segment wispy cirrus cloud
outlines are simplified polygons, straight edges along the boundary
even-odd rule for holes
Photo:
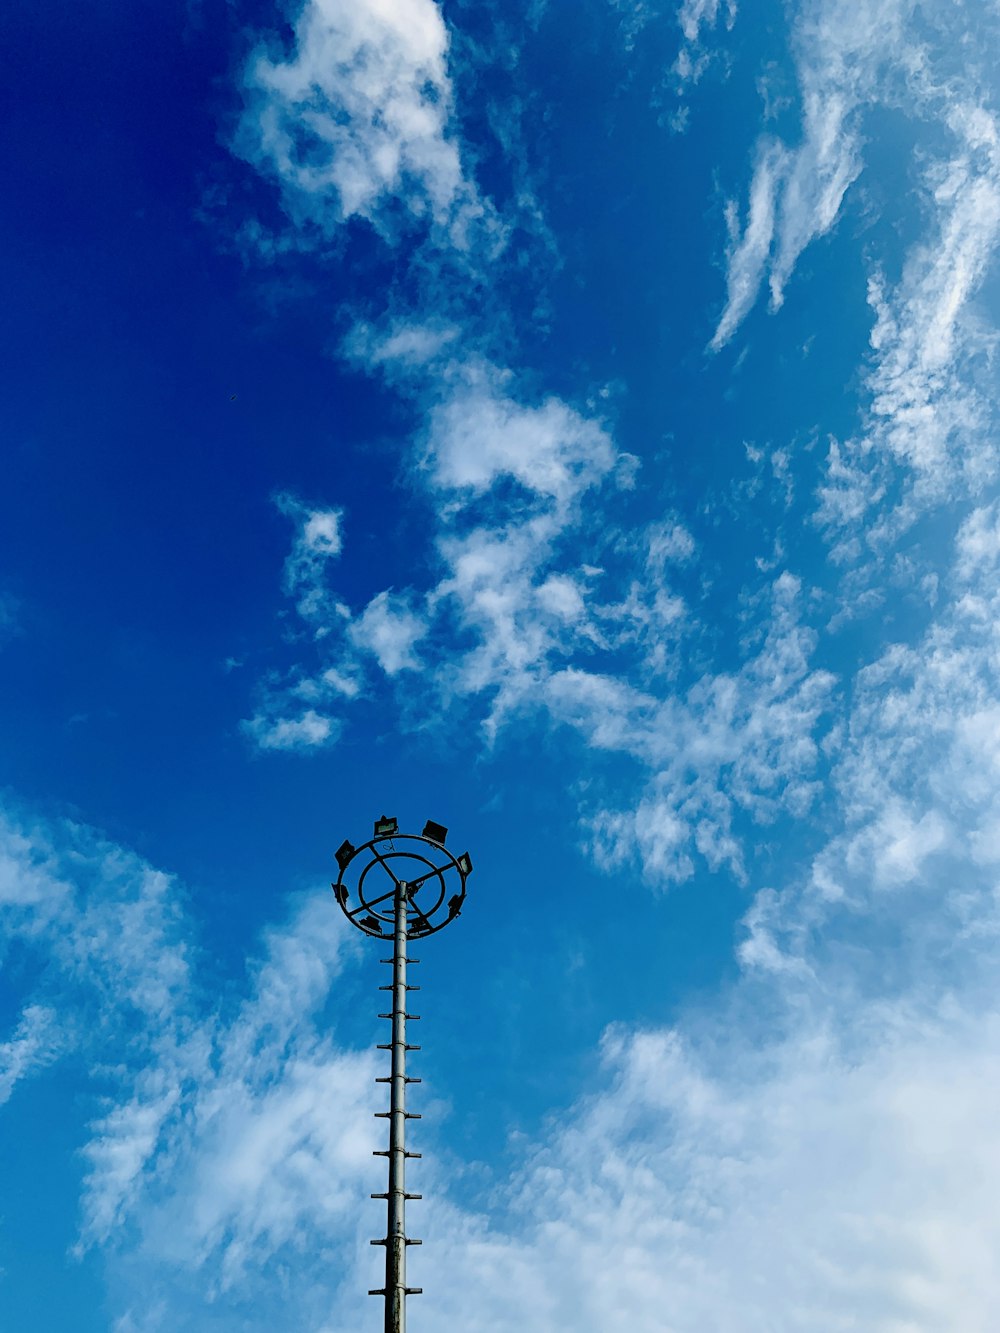
[[[268,931],[241,1001],[220,1009],[193,966],[192,926],[174,880],[85,826],[3,812],[0,863],[8,890],[0,902],[5,940],[22,948],[21,972],[36,989],[11,1037],[0,1044],[0,1093],[16,1096],[18,1083],[59,1060],[80,1062],[95,1074],[89,1113],[85,1096],[77,1100],[81,1117],[90,1118],[83,1154],[87,1167],[81,1198],[79,1250],[99,1247],[116,1273],[120,1326],[152,1331],[216,1302],[221,1328],[243,1324],[270,1281],[258,1282],[262,1265],[280,1267],[300,1252],[307,1231],[327,1270],[321,1302],[330,1304],[329,1274],[343,1264],[329,1249],[343,1234],[371,1166],[373,1054],[339,1050],[320,1015],[343,960],[342,925],[323,893],[293,905],[288,921]]]
[[[998,332],[975,300],[995,258],[1000,231],[1000,140],[996,119],[980,108],[966,105],[953,108],[948,120],[958,140],[958,155],[937,162],[925,173],[925,193],[934,222],[928,238],[910,248],[899,282],[893,286],[877,271],[869,282],[869,301],[876,317],[871,335],[872,363],[865,383],[871,397],[864,434],[832,450],[826,478],[820,490],[819,521],[831,531],[837,556],[850,559],[863,548],[883,548],[927,506],[960,496],[975,498],[996,478],[995,412],[990,385]],[[899,504],[881,513],[874,508],[902,478]]]
[[[23,1010],[16,1028],[8,1040],[0,1042],[0,1107],[8,1100],[19,1080],[44,1068],[55,1059],[61,1048],[54,1009],[44,1005],[30,1004]]]
[[[787,167],[787,150],[779,143],[764,140],[758,147],[758,158],[751,185],[747,220],[741,234],[735,203],[730,201],[726,210],[729,238],[726,305],[712,340],[712,345],[716,350],[727,343],[756,301],[763,273],[772,250],[776,221],[777,200]]]
[[[712,57],[712,52],[705,36],[717,27],[720,17],[724,17],[726,30],[733,29],[737,13],[737,0],[684,0],[677,12],[677,22],[683,37],[683,41],[672,70],[681,87],[695,83],[701,78]]]
[[[584,728],[592,744],[632,755],[643,765],[647,775],[637,802],[625,810],[603,810],[592,818],[593,850],[600,864],[614,870],[637,859],[650,881],[663,884],[692,876],[696,851],[713,870],[725,864],[739,879],[745,876],[743,842],[736,825],[739,812],[764,825],[786,811],[799,818],[809,812],[819,790],[820,744],[831,721],[836,698],[836,677],[810,662],[817,635],[802,622],[801,584],[786,572],[773,583],[767,633],[758,651],[749,655],[739,672],[703,675],[681,696],[673,692],[661,699],[636,695],[619,682],[579,679],[560,683],[575,724]]]
[[[905,0],[875,0],[859,7],[824,0],[803,7],[795,16],[792,32],[800,94],[801,142],[794,147],[765,134],[758,141],[745,225],[730,202],[726,302],[711,344],[717,350],[730,341],[768,280],[774,310],[780,306],[801,254],[837,223],[847,191],[865,169],[867,128],[874,114],[897,114],[922,130],[910,171],[916,187],[906,202],[906,216],[918,211],[920,224],[899,265],[897,232],[888,232],[884,261],[878,239],[859,262],[859,284],[866,280],[873,319],[867,363],[861,367],[860,429],[854,438],[831,441],[824,475],[819,482],[817,520],[827,533],[835,562],[850,565],[872,560],[877,569],[921,513],[961,495],[974,502],[996,478],[995,419],[990,386],[997,331],[979,297],[996,258],[1000,212],[997,123],[981,72],[975,63],[957,64],[953,53],[966,40],[972,14],[962,5],[928,16]],[[863,578],[850,595],[864,605]]]
[[[275,496],[275,506],[293,523],[294,533],[283,573],[283,590],[292,601],[301,624],[312,641],[324,640],[336,630],[332,641],[337,645],[337,654],[319,677],[313,679],[296,670],[283,677],[273,673],[260,686],[257,712],[243,723],[244,734],[263,750],[304,752],[333,744],[340,734],[340,721],[330,706],[360,692],[359,672],[343,642],[343,630],[350,617],[349,609],[332,594],[328,571],[330,563],[339,557],[342,547],[342,510],[309,506],[286,492]]]
[[[908,0],[869,0],[858,6],[835,0],[815,0],[795,13],[792,32],[800,97],[800,142],[794,147],[762,137],[757,146],[746,228],[731,235],[726,302],[711,344],[716,350],[727,343],[754,303],[766,274],[773,308],[779,308],[799,258],[810,244],[830,231],[840,215],[846,194],[865,167],[865,118],[874,108],[893,108],[912,120],[956,131],[958,120],[970,114],[981,121],[989,108],[973,68],[965,85],[954,73],[953,48],[965,36],[966,6],[958,5],[949,13],[935,13],[930,31],[922,28],[919,8]],[[736,214],[730,204],[731,233]]]

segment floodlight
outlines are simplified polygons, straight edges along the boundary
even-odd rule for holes
[[[341,907],[346,907],[346,903],[348,895],[348,891],[344,885],[335,882],[332,886],[338,902]]]
[[[350,841],[345,839],[335,854],[335,858],[342,871],[344,870],[354,855],[356,849]]]
[[[374,838],[380,838],[391,837],[397,833],[398,829],[398,822],[396,818],[383,816],[374,823]]]
[[[449,920],[460,914],[462,903],[462,897],[459,895],[454,895],[449,900]]]
[[[456,859],[456,863],[463,877],[467,877],[472,871],[473,868],[471,858],[468,852],[464,852]]]
[[[362,919],[361,924],[369,930],[375,930],[381,933],[382,923],[377,918],[372,915],[368,915]]]
[[[433,821],[428,820],[423,828],[422,836],[431,840],[443,846],[445,844],[448,830],[447,828]]]

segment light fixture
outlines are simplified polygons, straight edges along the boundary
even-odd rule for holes
[[[331,884],[337,900],[342,909],[346,907],[348,892],[345,886],[339,883]]]
[[[423,829],[422,836],[431,840],[443,846],[445,844],[448,830],[447,828],[429,819]]]
[[[354,855],[356,850],[350,841],[345,839],[335,854],[335,858],[342,872]]]
[[[391,837],[397,833],[398,829],[398,822],[396,818],[385,817],[384,815],[374,823],[374,838],[384,838]]]
[[[468,852],[464,852],[457,858],[456,863],[463,877],[467,877],[472,871],[473,868],[471,858]]]

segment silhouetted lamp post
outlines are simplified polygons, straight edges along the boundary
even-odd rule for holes
[[[340,873],[332,888],[348,920],[366,935],[393,940],[393,957],[379,960],[393,965],[393,984],[379,988],[393,992],[391,1011],[378,1017],[392,1020],[392,1041],[378,1046],[391,1052],[391,1074],[376,1081],[390,1083],[390,1110],[375,1115],[389,1120],[389,1147],[374,1154],[388,1157],[388,1192],[370,1197],[387,1200],[387,1234],[371,1243],[386,1246],[385,1286],[368,1294],[385,1296],[385,1333],[405,1333],[405,1297],[423,1289],[406,1287],[406,1246],[422,1242],[405,1236],[405,1200],[422,1198],[405,1190],[405,1160],[421,1156],[405,1150],[405,1121],[421,1117],[405,1111],[405,1085],[421,1081],[406,1074],[406,1052],[421,1049],[406,1042],[406,1021],[420,1017],[406,1012],[406,994],[420,988],[407,984],[407,965],[420,961],[407,955],[407,941],[436,933],[460,914],[472,865],[468,852],[456,857],[446,848],[447,828],[428,820],[421,835],[398,833],[397,819],[384,817],[375,822],[373,839],[356,848],[346,839],[335,854]]]

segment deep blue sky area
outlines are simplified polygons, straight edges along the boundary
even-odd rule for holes
[[[329,891],[340,841],[362,842],[382,812],[415,831],[434,818],[475,864],[460,922],[421,944],[412,1174],[413,1333],[698,1333],[750,1329],[993,1333],[996,1304],[996,878],[1000,718],[996,392],[1000,167],[995,11],[978,2],[931,12],[909,0],[809,0],[779,8],[754,0],[591,0],[578,7],[400,0],[34,6],[11,0],[0,20],[0,1322],[3,1333],[236,1333],[375,1329],[382,1171],[381,947],[349,928]]]

